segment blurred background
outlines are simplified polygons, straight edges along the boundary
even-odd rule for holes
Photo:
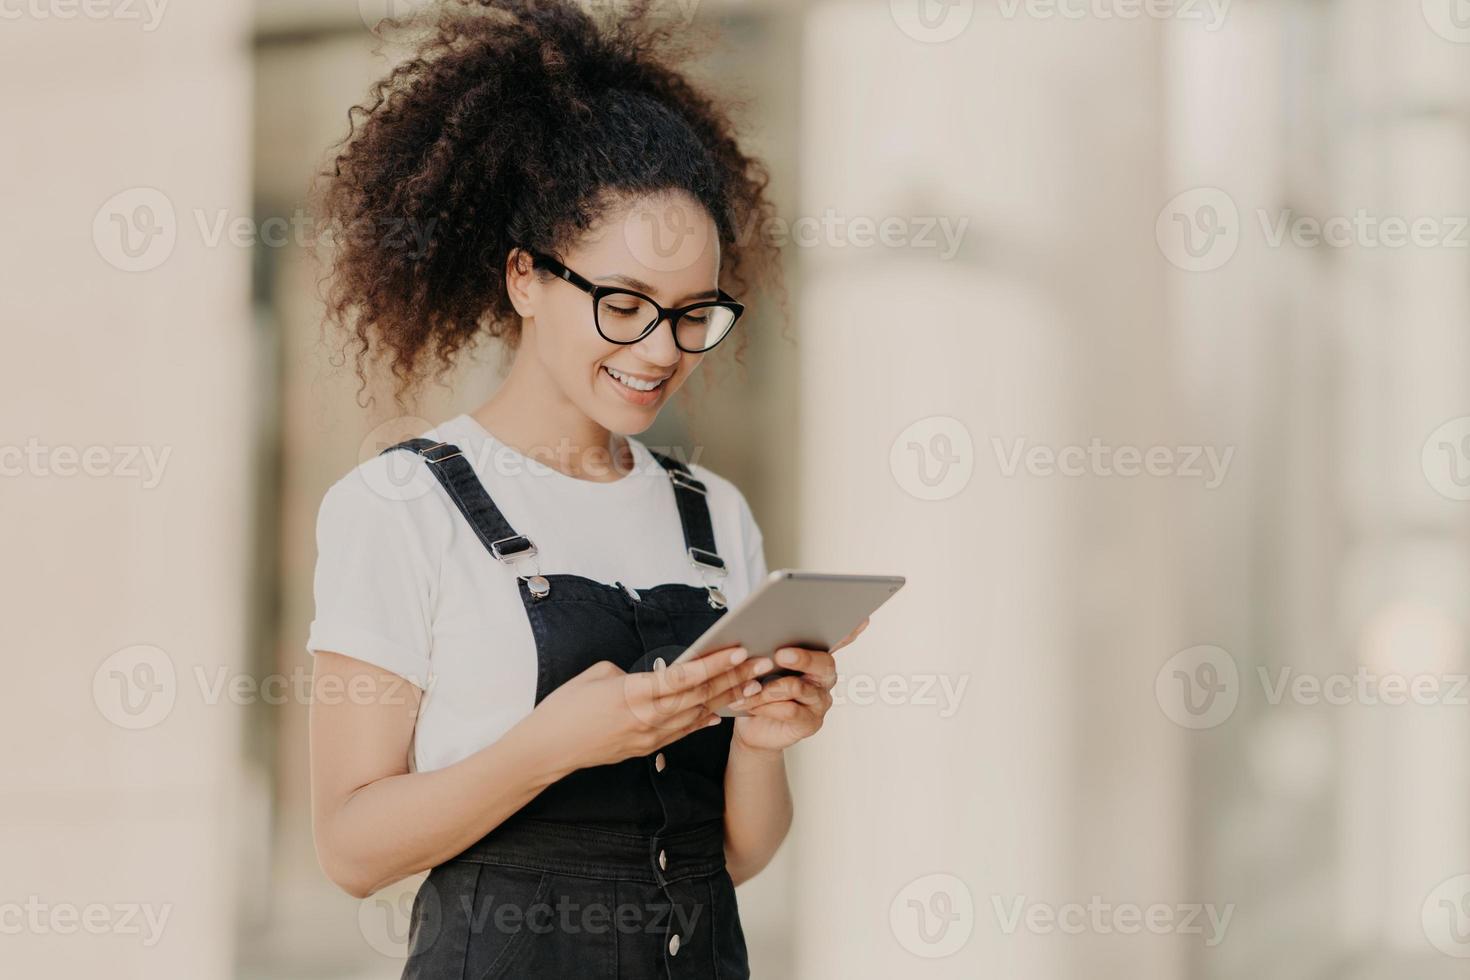
[[[837,706],[820,736],[790,751],[797,823],[773,866],[738,892],[758,978],[1433,978],[1462,976],[1470,953],[1470,275],[1470,5],[1461,0],[665,0],[667,14],[721,35],[698,74],[743,98],[748,146],[771,164],[782,241],[791,317],[754,310],[745,365],[712,357],[706,383],[649,431],[742,486],[764,531],[769,566],[905,573],[911,582],[845,655]],[[307,184],[369,88],[404,52],[377,44],[369,29],[403,3],[302,0],[220,3],[18,0],[1,4],[0,231],[0,604],[9,681],[0,686],[0,973],[10,977],[397,978],[416,878],[358,902],[328,883],[311,847],[306,728],[315,511],[327,486],[384,444],[483,402],[504,366],[490,349],[412,406],[359,405],[356,379],[323,342],[305,207]]]

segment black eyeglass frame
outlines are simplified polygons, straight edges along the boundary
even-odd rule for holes
[[[589,294],[593,302],[595,328],[601,337],[611,343],[622,345],[638,343],[650,335],[664,320],[669,319],[676,347],[685,353],[704,353],[711,350],[731,334],[744,311],[743,305],[717,287],[717,299],[703,301],[676,308],[665,308],[652,298],[635,290],[596,284],[570,269],[556,258],[528,249],[534,268],[544,269]],[[620,340],[610,337],[602,330],[598,311],[602,299],[610,295],[627,295],[643,300],[655,308],[658,316],[636,337],[629,340]],[[691,349],[680,343],[677,330],[678,320],[686,314],[701,309],[718,306],[730,308],[734,315],[729,327],[715,343],[703,348]]]

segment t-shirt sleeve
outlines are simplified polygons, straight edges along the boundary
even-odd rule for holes
[[[314,577],[315,614],[306,646],[311,653],[328,650],[370,663],[401,676],[423,689],[427,686],[430,670],[431,624],[435,588],[433,566],[426,555],[424,539],[410,519],[411,501],[395,500],[378,493],[354,472],[328,489],[319,510],[316,531],[318,554]]]
[[[739,498],[742,538],[745,550],[744,559],[749,581],[749,595],[764,581],[768,573],[764,551],[763,534],[743,494],[739,494]]]

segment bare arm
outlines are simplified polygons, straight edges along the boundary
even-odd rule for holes
[[[603,660],[563,685],[497,741],[446,768],[409,773],[408,755],[422,691],[398,676],[351,657],[327,651],[317,652],[310,720],[311,787],[314,838],[320,863],[331,881],[358,898],[455,856],[525,805],[551,783],[577,769],[649,753],[715,720],[704,703],[752,676],[744,650],[659,672],[627,674]]]
[[[314,838],[324,872],[347,892],[359,898],[459,853],[520,808],[566,772],[563,761],[548,757],[545,744],[526,737],[525,725],[518,725],[493,744],[446,768],[423,773],[409,773],[408,754],[422,691],[398,676],[350,657],[326,651],[317,653],[310,721],[311,782]]]
[[[764,750],[745,747],[737,738],[732,740],[725,778],[726,809],[725,816],[725,845],[727,870],[736,885],[753,877],[769,863],[790,829],[793,816],[793,803],[786,772],[783,749]]]

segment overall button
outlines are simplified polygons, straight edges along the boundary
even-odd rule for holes
[[[680,947],[680,938],[678,934],[674,934],[671,938],[668,945],[669,952],[671,956],[676,956]]]
[[[655,756],[654,761],[656,772],[662,772],[666,766],[666,760],[663,752],[659,751]]]
[[[661,870],[667,870],[667,861],[666,852],[661,849],[658,855],[658,862]]]

